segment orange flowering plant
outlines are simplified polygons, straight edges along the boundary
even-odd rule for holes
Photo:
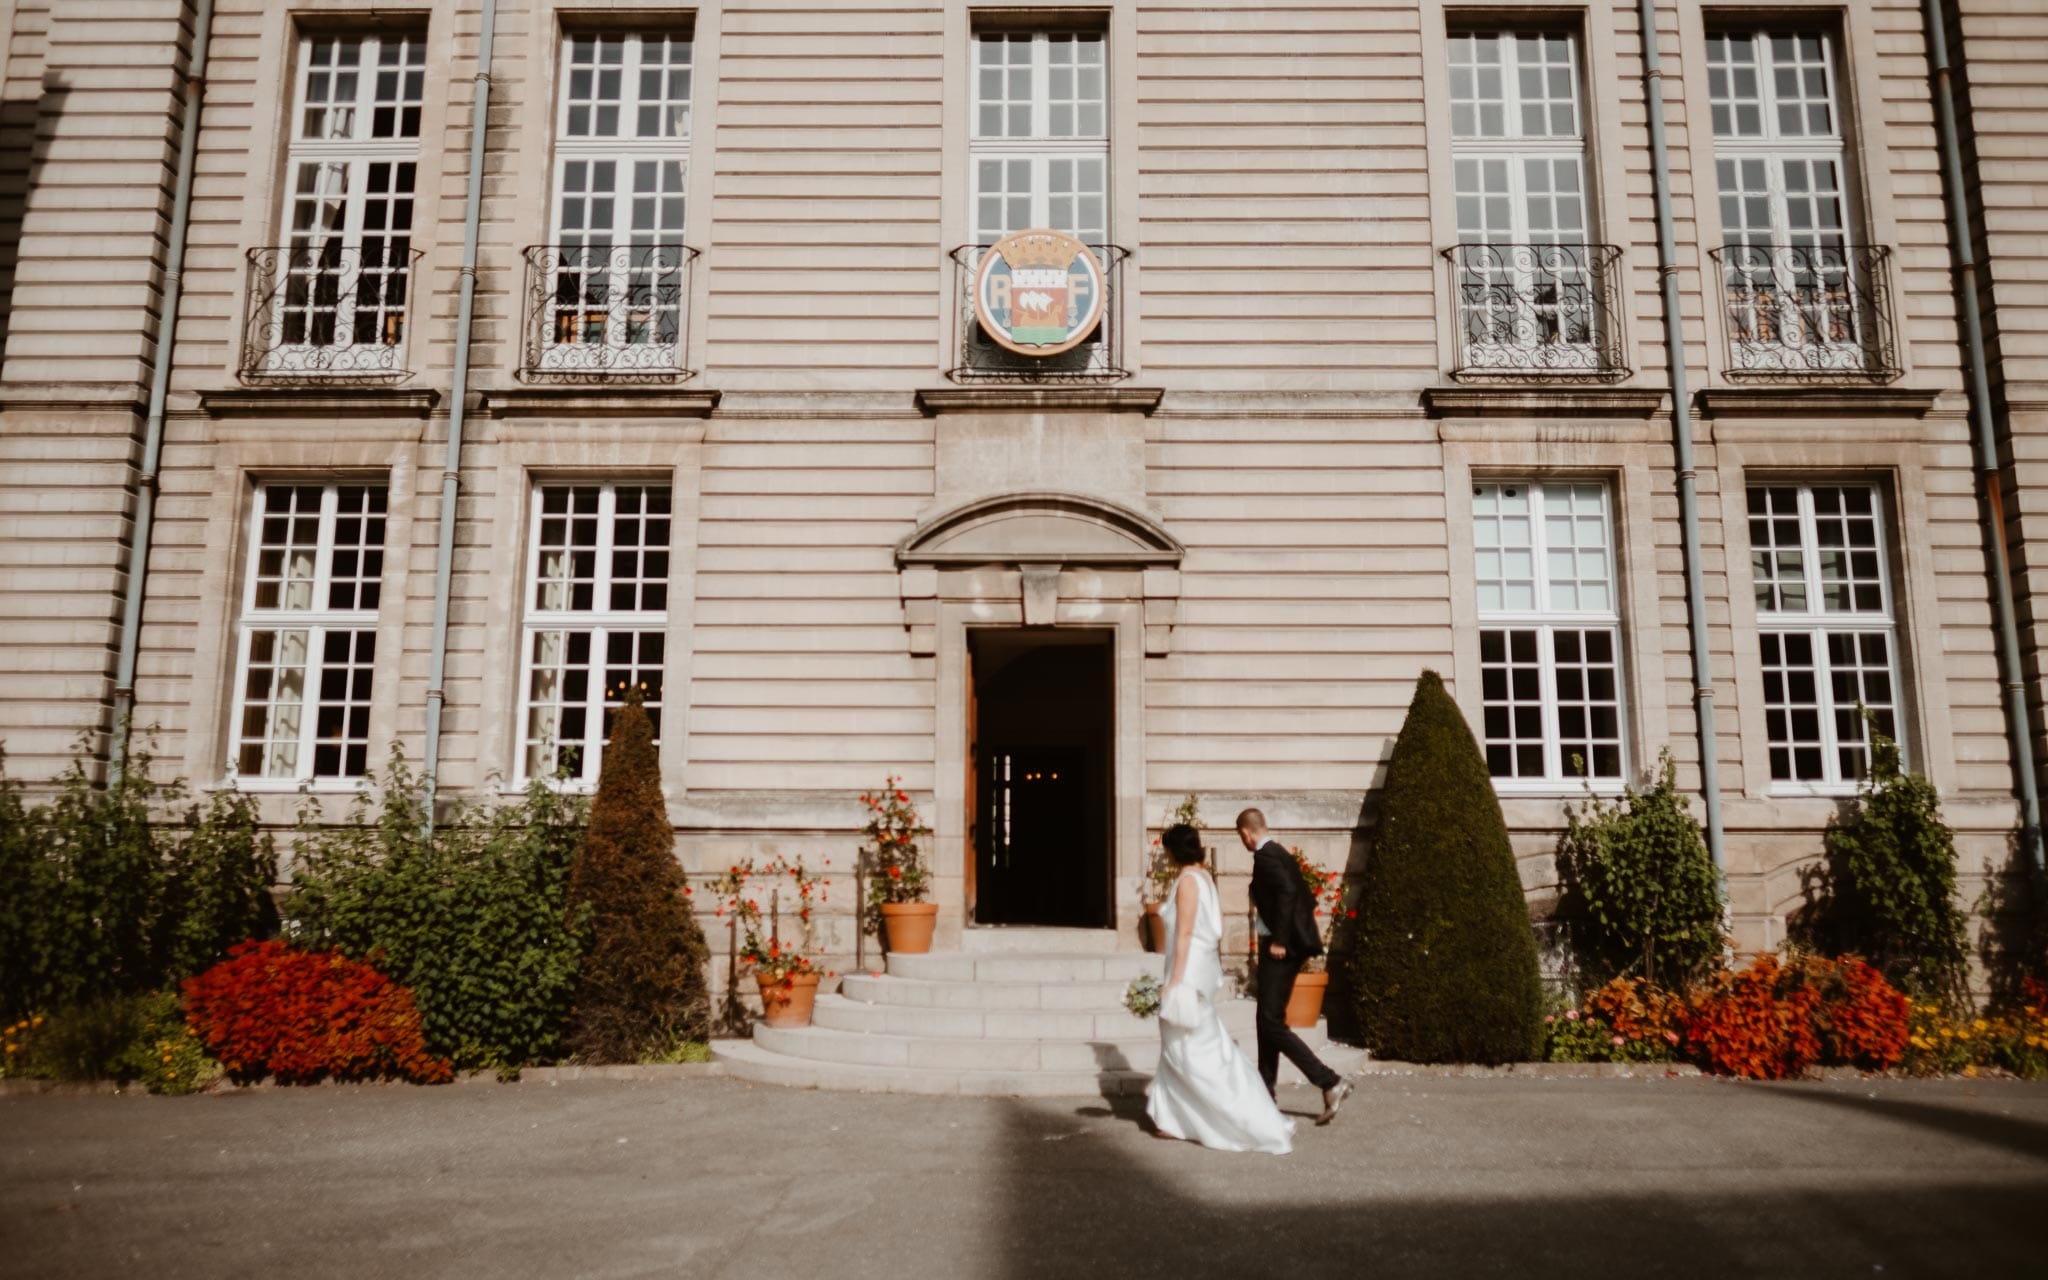
[[[721,897],[715,915],[734,920],[741,934],[738,962],[766,984],[787,990],[800,975],[816,974],[828,978],[836,975],[821,969],[814,957],[815,915],[828,894],[824,874],[809,871],[800,858],[793,862],[780,855],[760,867],[751,859],[736,863],[710,886]],[[772,911],[779,913],[779,885],[772,882],[788,878],[795,892],[800,942],[786,942],[780,938],[779,919],[770,918],[764,934],[763,898],[768,897]],[[769,882],[765,892],[756,881]]]
[[[928,894],[928,874],[920,841],[933,833],[924,825],[910,796],[898,777],[891,775],[881,790],[862,794],[861,801],[870,816],[862,832],[865,838],[859,854],[869,868],[867,928],[879,929],[881,905],[923,902]]]
[[[1303,965],[1304,971],[1314,972],[1326,970],[1338,918],[1342,915],[1353,920],[1357,914],[1355,908],[1346,913],[1343,905],[1344,889],[1342,872],[1328,870],[1307,857],[1298,846],[1290,849],[1306,888],[1315,902],[1315,914],[1320,923],[1324,955],[1312,958]]]

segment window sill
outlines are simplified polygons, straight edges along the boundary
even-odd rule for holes
[[[927,417],[950,412],[1135,412],[1149,415],[1157,409],[1163,398],[1162,388],[1076,385],[1057,386],[1001,385],[921,389],[915,393],[915,405]]]
[[[620,417],[708,418],[720,403],[721,392],[710,389],[683,389],[666,385],[606,385],[596,381],[574,386],[535,385],[490,389],[480,393],[481,412],[495,418],[540,417],[595,417],[609,420]]]
[[[1936,390],[1877,386],[1862,386],[1810,381],[1806,383],[1708,387],[1697,393],[1701,416],[1712,419],[1843,417],[1861,419],[1880,417],[1916,419],[1926,416],[1941,394]]]
[[[1842,783],[1790,783],[1773,781],[1767,788],[1764,794],[1768,799],[1811,799],[1830,800],[1853,799],[1859,794],[1860,784],[1852,782]]]
[[[1664,403],[1666,393],[1662,387],[1603,387],[1572,384],[1542,385],[1535,374],[1526,382],[1431,387],[1421,393],[1421,405],[1432,418],[1554,418],[1649,420]]]
[[[1591,796],[1606,798],[1622,796],[1626,785],[1622,780],[1605,780],[1588,783],[1580,779],[1504,782],[1494,779],[1493,784],[1497,797],[1503,800],[1518,799],[1552,799],[1569,800]]]
[[[252,795],[286,795],[304,793],[315,795],[354,795],[365,780],[358,778],[323,780],[251,779],[235,777],[224,780],[217,785],[219,790],[231,790]]]
[[[432,389],[377,386],[341,386],[338,379],[323,385],[226,388],[199,393],[200,409],[212,418],[291,416],[330,418],[427,418],[439,402],[440,393]]]

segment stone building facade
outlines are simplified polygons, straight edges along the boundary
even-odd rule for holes
[[[1152,830],[1190,792],[1212,826],[1256,802],[1285,838],[1334,863],[1369,851],[1374,791],[1419,671],[1441,671],[1488,750],[1534,903],[1551,895],[1563,804],[1675,759],[1682,786],[1701,788],[1691,629],[1704,629],[1733,920],[1743,945],[1772,945],[1864,756],[1862,705],[1942,791],[1974,884],[2011,858],[2019,816],[1923,15],[1913,0],[1657,6],[1704,612],[1690,610],[1637,4],[1447,4],[1439,0],[1063,4],[498,1],[482,68],[483,0],[214,0],[197,81],[198,0],[0,0],[0,733],[15,777],[52,779],[82,733],[100,755],[128,694],[166,772],[248,788],[284,824],[303,789],[345,792],[396,743],[418,760],[436,701],[441,789],[489,793],[558,767],[594,779],[606,702],[634,682],[656,703],[680,858],[694,872],[773,852],[847,866],[863,789],[900,774],[934,825],[942,944],[976,923],[1120,926],[1131,940]],[[2048,290],[2042,287],[2048,16],[2024,0],[1960,0],[1943,13],[1956,55],[2028,708],[2038,728],[2048,495]],[[1097,275],[1066,276],[1086,337],[1058,356],[1006,348],[973,298],[989,245],[1042,226],[1086,245]],[[459,326],[474,105],[487,76],[472,325]],[[173,279],[182,122],[200,94],[182,273]],[[438,541],[453,530],[443,678],[435,687]],[[463,429],[452,512],[442,464],[458,404]],[[160,451],[151,448],[151,382],[166,370]],[[1247,868],[1219,831],[1225,874]]]

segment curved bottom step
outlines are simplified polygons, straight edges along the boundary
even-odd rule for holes
[[[906,1094],[1017,1097],[1108,1097],[1141,1095],[1150,1079],[1149,1071],[996,1071],[877,1066],[792,1057],[767,1051],[748,1040],[718,1041],[713,1050],[728,1077],[787,1087]]]

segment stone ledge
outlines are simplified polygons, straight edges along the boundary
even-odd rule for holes
[[[1161,405],[1163,388],[1079,385],[1047,386],[986,386],[931,388],[915,391],[914,402],[919,411],[929,416],[952,412],[1136,412],[1150,415]]]
[[[1549,418],[1554,417],[1648,419],[1663,405],[1666,394],[1664,388],[1606,387],[1578,385],[1463,385],[1426,388],[1421,394],[1421,405],[1431,417]]]
[[[427,418],[440,401],[440,393],[432,388],[329,385],[315,386],[223,388],[199,393],[199,403],[203,413],[212,418],[277,416],[335,418],[387,417]]]
[[[0,387],[0,411],[24,412],[107,413],[127,412],[141,418],[147,411],[147,399],[132,390],[124,391],[101,386],[42,383],[23,383]]]
[[[1704,387],[1696,398],[1704,418],[1869,417],[1924,417],[1933,407],[1940,394],[1938,390],[1879,386],[1786,385]]]
[[[662,386],[517,386],[488,389],[479,393],[480,412],[496,418],[534,417],[591,418],[615,419],[620,417],[707,418],[717,407],[722,396],[719,390]]]

